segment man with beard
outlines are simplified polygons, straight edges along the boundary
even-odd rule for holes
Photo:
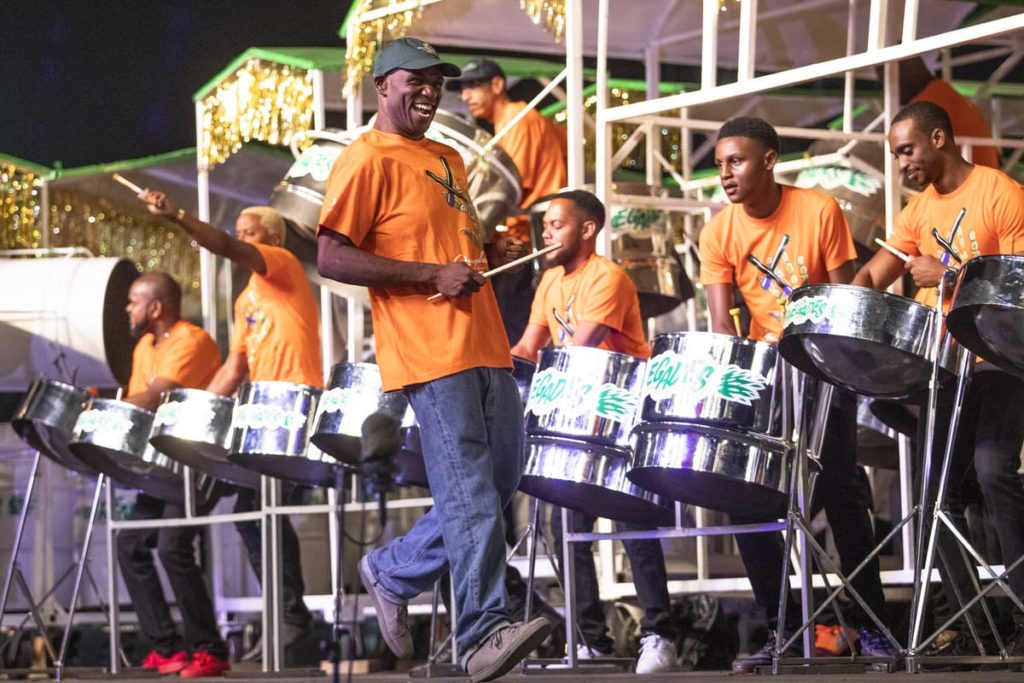
[[[143,634],[154,646],[142,663],[143,668],[157,671],[162,675],[177,673],[184,678],[221,675],[229,669],[227,647],[219,632],[213,607],[201,570],[196,564],[193,543],[202,526],[122,530],[118,536],[118,556],[120,568]],[[140,338],[133,353],[133,365],[125,400],[152,412],[159,406],[161,393],[176,388],[201,388],[206,386],[216,372],[220,362],[218,347],[205,331],[180,317],[181,288],[167,273],[155,271],[142,275],[129,288],[127,311],[133,336]],[[184,517],[184,507],[139,493],[129,519],[144,520]],[[152,557],[154,544],[167,575],[183,620],[184,640],[173,622]]]
[[[781,148],[775,128],[762,119],[742,117],[725,122],[719,131],[714,155],[723,189],[731,202],[705,226],[700,236],[701,280],[706,288],[711,331],[735,336],[736,330],[730,312],[734,304],[734,285],[751,313],[749,338],[775,344],[783,331],[785,288],[824,283],[847,284],[853,276],[856,251],[845,217],[834,199],[810,190],[777,184],[772,173]],[[874,536],[870,517],[871,495],[865,473],[856,463],[856,401],[852,394],[837,389],[828,419],[813,510],[824,507],[838,549],[843,573],[850,574],[874,548]],[[800,609],[789,594],[786,624],[776,624],[783,570],[783,542],[779,532],[737,534],[736,539],[758,604],[764,609],[772,632],[763,649],[733,662],[733,672],[748,672],[770,663],[775,652],[799,624]],[[899,649],[856,607],[849,621],[856,627],[862,656],[898,656]],[[889,619],[876,556],[852,582],[855,589],[883,624]],[[751,261],[751,255],[771,270],[770,276]],[[755,523],[753,518],[733,516],[734,523]]]
[[[413,644],[407,621],[407,601],[431,588],[443,572],[451,571],[457,613],[456,642],[471,681],[491,680],[510,670],[543,640],[550,628],[546,619],[512,624],[504,588],[505,550],[502,510],[514,492],[524,469],[522,408],[513,376],[508,343],[490,283],[480,274],[507,256],[484,242],[471,200],[463,161],[455,150],[425,137],[439,103],[445,76],[459,76],[459,68],[442,61],[430,45],[409,36],[383,46],[372,69],[379,110],[373,127],[346,148],[333,165],[319,222],[318,265],[322,276],[370,288],[378,360],[384,391],[403,389],[419,421],[427,475],[435,506],[403,536],[363,556],[358,571],[374,604],[384,640],[398,657],[412,657]]]
[[[916,300],[934,308],[937,298],[937,287],[952,280],[952,270],[969,259],[983,255],[1024,253],[1024,191],[1018,183],[998,170],[968,162],[958,153],[948,113],[934,102],[919,101],[902,108],[893,119],[888,134],[889,145],[908,184],[923,188],[898,215],[887,243],[913,257],[906,264],[887,250],[881,249],[854,277],[853,284],[883,290],[907,271],[919,288]],[[1024,401],[1024,381],[983,361],[976,366],[966,392],[954,449],[947,506],[956,520],[963,520],[963,503],[958,486],[973,463],[987,517],[995,529],[1006,567],[1024,553],[1024,492],[1019,474],[1021,445],[1024,441],[1024,422],[1012,407]],[[939,534],[940,547],[948,562],[939,564],[950,580],[942,582],[950,605],[958,605],[953,583],[968,600],[973,593],[970,569],[963,564],[958,544],[945,531]],[[940,392],[933,458],[934,472],[929,501],[938,489],[938,468],[946,445],[953,386]],[[1009,648],[1010,656],[1024,656],[1024,614],[1014,609],[1015,630]],[[969,614],[981,632],[982,644],[991,654],[996,648],[978,604]],[[941,654],[966,654],[977,652],[973,640],[962,628],[958,643]],[[1024,599],[1024,567],[1009,574],[1009,586]],[[919,420],[919,444],[924,443],[925,420]]]
[[[525,333],[511,351],[517,356],[536,360],[538,352],[552,340],[556,346],[580,346],[600,348],[646,360],[650,355],[650,346],[645,340],[636,287],[621,267],[596,253],[596,239],[605,222],[605,206],[590,192],[575,190],[556,194],[544,216],[544,244],[562,243],[562,247],[546,257],[547,268],[538,287]],[[641,623],[642,634],[636,674],[652,674],[670,670],[675,664],[676,655],[664,558],[660,542],[655,539],[631,539],[622,541],[631,564],[638,600],[645,613]],[[596,574],[591,543],[572,543],[575,562],[579,626],[585,639],[576,652],[582,660],[612,655],[613,643],[608,634]],[[573,532],[592,532],[595,519],[578,511],[571,516]],[[618,529],[624,531],[645,530],[652,527],[618,523]],[[560,535],[560,510],[553,510],[556,535]]]

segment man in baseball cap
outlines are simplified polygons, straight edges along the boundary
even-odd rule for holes
[[[385,44],[378,54],[372,71],[374,78],[385,75],[398,68],[414,71],[436,66],[440,67],[442,75],[446,77],[459,77],[462,73],[459,67],[451,63],[445,62],[439,58],[435,49],[424,41],[411,37],[404,37]]]
[[[459,92],[464,88],[477,86],[489,81],[498,76],[504,81],[506,77],[504,72],[498,64],[492,60],[480,58],[469,61],[461,71],[461,76],[446,81],[445,88],[451,92]]]

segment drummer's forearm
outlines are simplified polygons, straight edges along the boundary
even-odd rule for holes
[[[737,336],[736,326],[729,311],[733,308],[734,300],[731,284],[716,283],[707,285],[705,289],[710,322],[709,327],[712,332],[726,335]]]
[[[248,362],[244,353],[236,351],[229,353],[224,363],[219,369],[207,387],[207,391],[226,396],[233,395],[248,373]]]
[[[436,273],[441,267],[435,264],[401,261],[375,255],[360,249],[344,236],[324,230],[318,237],[318,247],[317,264],[319,274],[323,277],[345,283],[369,287],[397,287],[415,285],[434,284]]]
[[[883,290],[895,281],[903,271],[905,265],[899,258],[885,250],[880,250],[855,274],[850,284],[856,286],[867,287],[879,290]]]

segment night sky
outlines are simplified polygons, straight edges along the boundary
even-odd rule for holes
[[[257,46],[343,46],[337,32],[351,4],[346,0],[139,0],[130,3],[114,0],[6,0],[0,13],[0,152],[50,167],[58,160],[67,168],[146,156],[195,146],[195,123],[192,95],[247,48]]]

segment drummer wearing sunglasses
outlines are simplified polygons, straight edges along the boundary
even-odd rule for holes
[[[141,664],[143,668],[165,674],[177,673],[184,678],[219,675],[229,668],[227,647],[219,631],[211,599],[200,567],[196,564],[194,542],[203,527],[165,527],[122,530],[118,536],[118,562],[142,632],[153,648]],[[158,407],[161,393],[174,388],[204,388],[216,372],[221,359],[216,344],[205,331],[180,317],[181,287],[165,272],[149,272],[136,279],[129,289],[127,309],[132,334],[138,338],[125,401],[151,411]],[[130,516],[131,520],[178,518],[185,516],[183,506],[139,493]],[[152,550],[154,545],[166,573],[183,621],[186,643],[173,622],[154,564]]]
[[[512,351],[515,356],[533,360],[546,345],[597,347],[647,360],[651,348],[645,339],[636,286],[621,267],[596,253],[596,239],[605,222],[605,206],[590,192],[575,190],[555,195],[543,217],[545,245],[560,243],[564,246],[546,256],[546,269],[534,297],[528,325]],[[664,557],[659,540],[632,539],[622,541],[631,565],[639,603],[643,609],[641,644],[636,673],[648,674],[670,670],[675,664],[676,654]],[[599,592],[591,544],[573,542],[579,623],[584,639],[576,651],[580,660],[611,656],[614,644],[608,634]],[[591,532],[596,520],[578,511],[571,515],[573,532]],[[627,532],[651,528],[616,522],[618,528]],[[551,516],[556,535],[560,535],[560,513],[556,509]]]
[[[701,280],[706,289],[711,331],[734,336],[738,331],[732,317],[735,287],[750,312],[749,338],[776,343],[783,329],[784,306],[789,290],[805,284],[848,283],[854,274],[855,247],[844,215],[834,199],[814,191],[777,184],[773,173],[781,147],[775,129],[763,119],[743,117],[727,121],[719,131],[714,155],[722,186],[730,203],[705,226],[700,236]],[[818,479],[814,509],[825,508],[845,574],[850,574],[873,549],[874,537],[870,516],[871,494],[865,473],[856,463],[856,403],[852,394],[837,390],[822,451],[822,472]],[[787,624],[776,624],[782,579],[783,547],[781,534],[737,534],[736,539],[758,604],[764,609],[773,632],[763,649],[732,663],[735,672],[746,672],[771,664],[774,651],[798,625],[800,611],[792,597],[788,595]],[[863,656],[894,657],[900,650],[861,609],[851,616]],[[876,557],[854,579],[853,586],[883,623],[888,617]],[[755,521],[733,516],[735,524]]]
[[[888,136],[889,146],[907,183],[923,188],[897,216],[887,243],[912,257],[906,264],[888,250],[880,250],[856,275],[853,284],[884,290],[907,270],[919,288],[915,299],[934,308],[940,283],[949,282],[949,268],[976,256],[1024,253],[1024,191],[1016,181],[998,170],[967,162],[957,149],[948,113],[935,103],[921,100],[901,109],[893,119]],[[1024,433],[1024,422],[1017,411],[1006,408],[1024,404],[1024,381],[984,362],[978,364],[967,388],[955,443],[950,482],[964,482],[973,463],[988,519],[994,527],[1006,567],[1024,553],[1024,492],[1018,472]],[[939,565],[949,579],[943,582],[951,605],[959,604],[952,589],[954,582],[968,598],[974,593],[969,569],[957,561]],[[935,444],[945,444],[953,391],[953,384],[940,391]],[[1024,613],[1014,609],[1015,631],[1007,648],[1010,656],[1024,656]],[[972,614],[988,654],[998,651],[983,614],[977,608]],[[955,520],[962,522],[964,504],[959,486],[951,487],[946,503]],[[958,642],[941,654],[978,654],[976,647],[963,628]],[[945,532],[938,535],[946,558],[960,557],[959,545]],[[1024,566],[1009,574],[1009,585],[1024,600]],[[917,443],[924,443],[922,419]],[[936,448],[936,458],[941,462],[942,448]]]
[[[235,221],[235,236],[193,216],[174,205],[164,192],[147,189],[139,196],[151,213],[169,217],[201,246],[249,270],[249,280],[235,302],[233,335],[227,357],[205,389],[227,396],[232,395],[243,382],[277,381],[321,387],[323,383],[317,311],[302,265],[292,253],[283,247],[286,229],[283,217],[271,207],[253,206],[242,210]],[[309,635],[312,617],[303,600],[304,588],[298,538],[288,516],[281,516],[283,620],[282,639],[286,648],[297,644]],[[237,522],[236,527],[245,545],[251,566],[259,579],[262,568],[262,536],[258,522]],[[239,487],[234,512],[249,512],[258,509],[255,489]],[[284,483],[281,495],[286,504],[301,504],[307,488]],[[243,660],[256,660],[263,654],[260,645],[243,655]]]

